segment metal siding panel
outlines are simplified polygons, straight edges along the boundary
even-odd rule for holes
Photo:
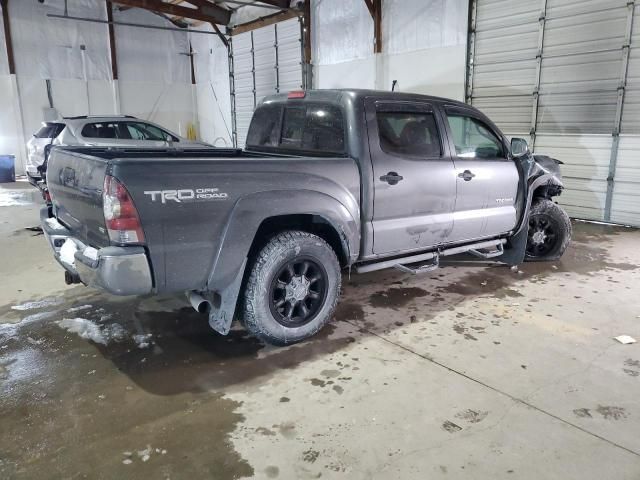
[[[640,136],[634,135],[621,135],[620,140],[615,180],[612,200],[611,217],[611,221],[621,223],[637,226],[640,226]]]
[[[232,37],[233,41],[236,129],[239,148],[244,146],[255,106],[254,102],[259,102],[263,97],[277,92],[302,88],[302,75],[300,26],[298,18],[264,27]],[[276,57],[276,29],[278,49]]]
[[[235,102],[236,127],[238,146],[242,147],[244,146],[249,125],[254,107],[254,95],[253,62],[251,32],[247,32],[233,37],[232,49],[234,68]]]
[[[640,3],[635,5],[634,14],[634,18],[633,33],[631,39],[631,44],[627,77],[627,82],[621,127],[621,132],[629,134],[640,134]]]
[[[603,220],[616,114],[617,91],[622,67],[622,51],[627,23],[627,0],[547,0],[546,9],[537,112],[532,112],[536,77],[536,56],[538,52],[540,0],[477,0],[476,28],[473,62],[472,104],[485,112],[508,134],[519,137],[518,132],[528,132],[537,113],[535,150],[562,160],[566,187],[559,200],[573,216]],[[640,223],[637,219],[637,198],[629,198],[632,184],[639,192],[637,181],[640,171],[635,165],[640,163],[640,139],[621,141],[611,219],[618,221],[636,214],[635,224]],[[622,125],[622,132],[640,133],[640,5],[635,6],[635,20]]]
[[[276,65],[275,34],[275,27],[273,25],[254,30],[254,51],[255,73],[255,85],[257,102],[260,102],[263,97],[277,92],[277,70]]]
[[[583,218],[602,220],[604,216],[604,209],[606,198],[607,178],[612,139],[611,135],[555,135],[539,134],[536,141],[535,153],[548,155],[564,162],[561,168],[566,189],[558,199],[558,203],[564,206],[570,215]]]
[[[538,132],[545,133],[577,133],[592,134],[596,133],[611,134],[614,127],[617,94],[613,92],[566,93],[540,96],[538,116]]]
[[[509,96],[493,98],[485,98],[481,97],[473,99],[473,106],[479,109],[496,123],[501,130],[507,134],[514,135],[521,132],[526,132],[527,137],[529,135],[531,120],[531,95],[522,95],[518,96]]]
[[[280,86],[281,91],[299,90],[303,87],[302,76],[302,62],[301,39],[301,32],[299,20],[295,18],[278,24],[278,55]]]

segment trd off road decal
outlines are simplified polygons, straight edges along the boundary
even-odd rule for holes
[[[218,188],[200,188],[196,189],[165,190],[157,191],[144,191],[144,194],[150,196],[152,202],[160,201],[163,205],[171,201],[181,203],[204,201],[225,200],[228,198],[228,194],[224,192],[220,192]]]

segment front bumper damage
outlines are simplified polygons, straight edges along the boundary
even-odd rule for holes
[[[141,295],[150,293],[153,289],[153,283],[150,265],[144,248],[140,246],[117,247],[111,246],[98,249],[93,249],[72,236],[71,232],[54,218],[49,218],[49,209],[46,207],[41,210],[41,224],[44,234],[53,250],[55,258],[65,270],[68,283],[81,282],[88,286],[104,290],[115,295]]]

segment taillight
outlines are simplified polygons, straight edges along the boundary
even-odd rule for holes
[[[111,241],[118,244],[140,244],[145,242],[144,234],[137,211],[131,197],[125,187],[115,178],[107,175],[104,182],[103,197],[103,208],[106,226]]]
[[[298,99],[305,98],[306,94],[306,92],[302,90],[298,91],[290,91],[287,98],[290,99]]]

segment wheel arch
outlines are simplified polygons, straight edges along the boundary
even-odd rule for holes
[[[350,265],[358,258],[360,235],[359,212],[353,212],[335,198],[321,192],[306,190],[276,191],[260,192],[240,199],[229,214],[224,233],[208,278],[206,290],[215,308],[210,312],[209,321],[212,328],[224,334],[228,332],[236,309],[238,298],[250,264],[251,258],[272,235],[283,230],[301,230],[316,234],[325,240],[334,249],[342,266]]]

